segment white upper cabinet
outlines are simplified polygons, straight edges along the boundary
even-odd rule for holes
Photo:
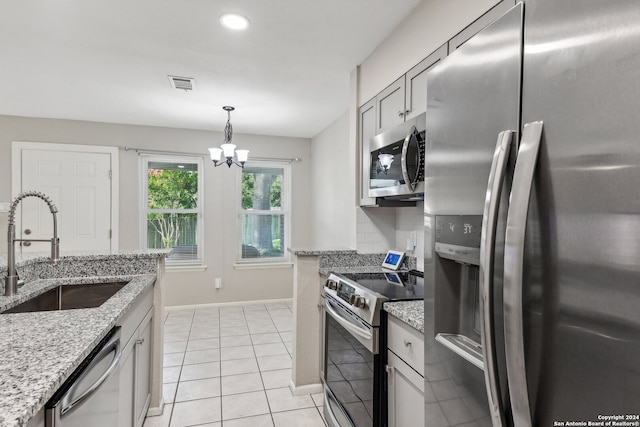
[[[376,97],[377,112],[376,117],[376,134],[404,122],[405,100],[405,76],[402,76],[381,92]]]
[[[376,97],[376,134],[393,127],[426,111],[427,89],[427,71],[447,55],[447,47],[446,43],[382,91]]]
[[[374,98],[359,108],[359,112],[358,143],[360,172],[359,170],[358,203],[359,206],[374,206],[377,200],[368,196],[370,177],[369,170],[371,166],[369,143],[370,139],[376,135],[376,99]]]

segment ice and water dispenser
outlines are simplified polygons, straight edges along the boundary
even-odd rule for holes
[[[448,215],[435,217],[435,251],[437,255],[435,259],[435,325],[436,340],[483,370],[483,362],[481,342],[481,333],[480,292],[479,285],[480,271],[479,267],[482,220],[482,215]]]

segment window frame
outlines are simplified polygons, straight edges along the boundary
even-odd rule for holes
[[[236,234],[237,243],[236,248],[236,266],[264,266],[278,264],[291,263],[291,257],[287,247],[290,247],[292,214],[291,203],[292,198],[291,175],[291,165],[289,161],[267,160],[251,160],[251,165],[245,166],[247,168],[255,167],[272,168],[282,168],[283,172],[281,187],[281,210],[277,211],[273,211],[259,210],[261,211],[246,210],[242,208],[242,178],[245,168],[239,168],[236,177],[236,194],[237,198],[236,209],[237,213]],[[242,258],[243,230],[243,214],[272,215],[284,215],[284,238],[283,257],[256,258]]]
[[[168,257],[166,259],[166,269],[177,268],[204,267],[204,237],[205,235],[204,230],[205,226],[204,221],[204,165],[203,158],[199,156],[181,155],[177,154],[173,155],[155,154],[140,154],[140,218],[139,222],[140,230],[139,235],[141,248],[149,250],[147,245],[148,231],[148,215],[152,213],[195,213],[197,216],[197,231],[196,235],[197,249],[197,258],[189,260],[173,260]],[[198,171],[198,190],[197,199],[198,201],[196,209],[150,209],[148,206],[148,168],[150,162],[177,163],[192,163],[197,165]]]

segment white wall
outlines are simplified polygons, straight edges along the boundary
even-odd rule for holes
[[[349,118],[346,112],[311,140],[311,156],[313,160],[311,164],[311,211],[310,222],[313,233],[312,240],[315,248],[353,248],[351,234],[355,221],[351,218],[354,213],[352,208],[354,203],[356,190],[354,181],[353,162],[348,149]]]
[[[238,270],[233,267],[236,254],[236,172],[225,167],[215,167],[206,159],[204,170],[205,263],[208,269],[203,272],[169,272],[166,276],[165,302],[168,306],[206,303],[286,298],[292,297],[293,268]],[[47,142],[128,147],[207,154],[207,147],[218,146],[223,139],[221,132],[214,132],[168,128],[5,116],[0,116],[0,202],[11,201],[11,141]],[[240,147],[251,150],[250,156],[265,157],[302,158],[301,162],[292,162],[292,241],[288,246],[307,246],[311,243],[310,212],[310,189],[311,143],[308,139],[234,134],[234,142]],[[139,248],[139,156],[134,152],[120,150],[120,249]],[[214,277],[223,278],[223,288],[218,290],[214,288]],[[6,227],[6,214],[0,213],[0,227]],[[6,243],[0,238],[0,252],[6,252]],[[61,237],[61,250],[64,251],[64,239]],[[239,122],[235,129],[242,128]]]

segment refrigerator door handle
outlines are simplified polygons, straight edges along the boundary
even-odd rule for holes
[[[498,136],[490,171],[484,205],[482,224],[480,255],[480,270],[479,285],[481,292],[480,304],[482,316],[482,354],[484,362],[484,373],[489,405],[493,426],[498,427],[505,426],[504,411],[498,380],[497,371],[493,314],[493,269],[495,250],[495,238],[499,207],[506,168],[514,132],[510,131],[503,131]]]
[[[532,186],[542,134],[543,121],[525,123],[516,163],[508,212],[505,241],[504,282],[504,304],[505,350],[508,382],[514,422],[515,426],[531,427],[532,423],[526,373],[523,330],[523,282],[522,278],[524,258],[525,232]]]

